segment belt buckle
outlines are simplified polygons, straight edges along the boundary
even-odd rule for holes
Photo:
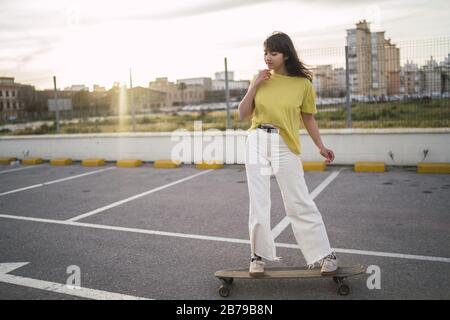
[[[269,133],[274,132],[278,132],[278,128],[274,126],[273,126],[270,124],[260,124],[259,127],[260,128],[264,130]]]

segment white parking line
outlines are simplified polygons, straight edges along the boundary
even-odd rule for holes
[[[40,164],[38,165],[33,165],[22,167],[14,168],[16,169],[4,170],[0,171],[0,174],[8,173],[18,171],[29,169],[45,166],[45,167],[49,166],[45,164]]]
[[[147,191],[128,198],[124,199],[103,207],[94,210],[80,215],[67,220],[68,221],[77,221],[84,218],[91,216],[98,213],[123,204],[139,198],[147,195],[164,189],[169,187],[191,179],[198,176],[205,174],[214,170],[215,169],[209,169],[199,173],[186,177],[156,188]]]
[[[160,231],[123,227],[103,225],[69,221],[48,219],[37,218],[0,214],[0,218],[38,222],[42,223],[55,224],[80,227],[116,231],[165,236],[180,238],[185,238],[201,240],[215,241],[242,244],[250,244],[249,240],[232,238],[208,236]],[[361,250],[348,249],[332,248],[336,252],[361,255],[395,258],[426,261],[450,263],[450,258],[443,257],[416,255],[397,253],[384,252]],[[280,243],[276,243],[276,247],[290,248],[299,250],[298,245],[294,244]]]
[[[82,287],[71,287],[66,284],[57,283],[19,276],[7,274],[9,272],[28,264],[28,262],[23,263],[0,263],[0,282],[12,284],[52,292],[74,296],[90,299],[101,300],[151,300],[146,298],[99,290]]]
[[[109,170],[117,169],[117,167],[109,167],[109,168],[93,171],[77,175],[64,178],[47,182],[17,189],[1,193],[0,192],[0,196],[2,196],[14,193],[23,191],[48,185],[56,183],[74,179],[85,176]]]
[[[333,180],[338,176],[341,171],[345,169],[346,168],[342,168],[338,170],[333,172],[318,186],[310,193],[312,199],[315,199]],[[272,233],[274,239],[275,239],[289,226],[290,222],[289,218],[286,216],[273,228]]]

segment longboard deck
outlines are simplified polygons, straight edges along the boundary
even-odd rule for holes
[[[328,275],[322,275],[319,269],[312,269],[310,270],[306,267],[295,267],[273,268],[265,268],[264,274],[259,276],[250,276],[248,268],[236,269],[228,269],[215,272],[215,276],[218,278],[228,278],[251,279],[269,279],[292,278],[296,278],[337,277],[344,278],[364,273],[366,269],[361,265],[355,265],[353,266],[339,267],[336,273]]]

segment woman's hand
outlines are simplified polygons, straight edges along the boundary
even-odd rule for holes
[[[335,158],[334,153],[332,150],[325,148],[327,147],[322,147],[320,150],[320,154],[327,159],[324,161],[328,164],[332,162],[334,159]]]
[[[266,80],[270,79],[271,77],[270,69],[267,69],[260,71],[253,84],[253,86],[255,86],[257,88]]]

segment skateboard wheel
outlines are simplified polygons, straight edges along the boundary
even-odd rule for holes
[[[219,295],[222,297],[228,297],[230,292],[229,288],[228,288],[224,286],[220,286],[219,289]]]
[[[340,284],[342,285],[339,285],[338,289],[338,293],[343,296],[345,296],[349,294],[350,292],[350,288],[349,286],[345,284]]]
[[[231,285],[233,282],[234,278],[222,278],[224,282],[228,285]]]

